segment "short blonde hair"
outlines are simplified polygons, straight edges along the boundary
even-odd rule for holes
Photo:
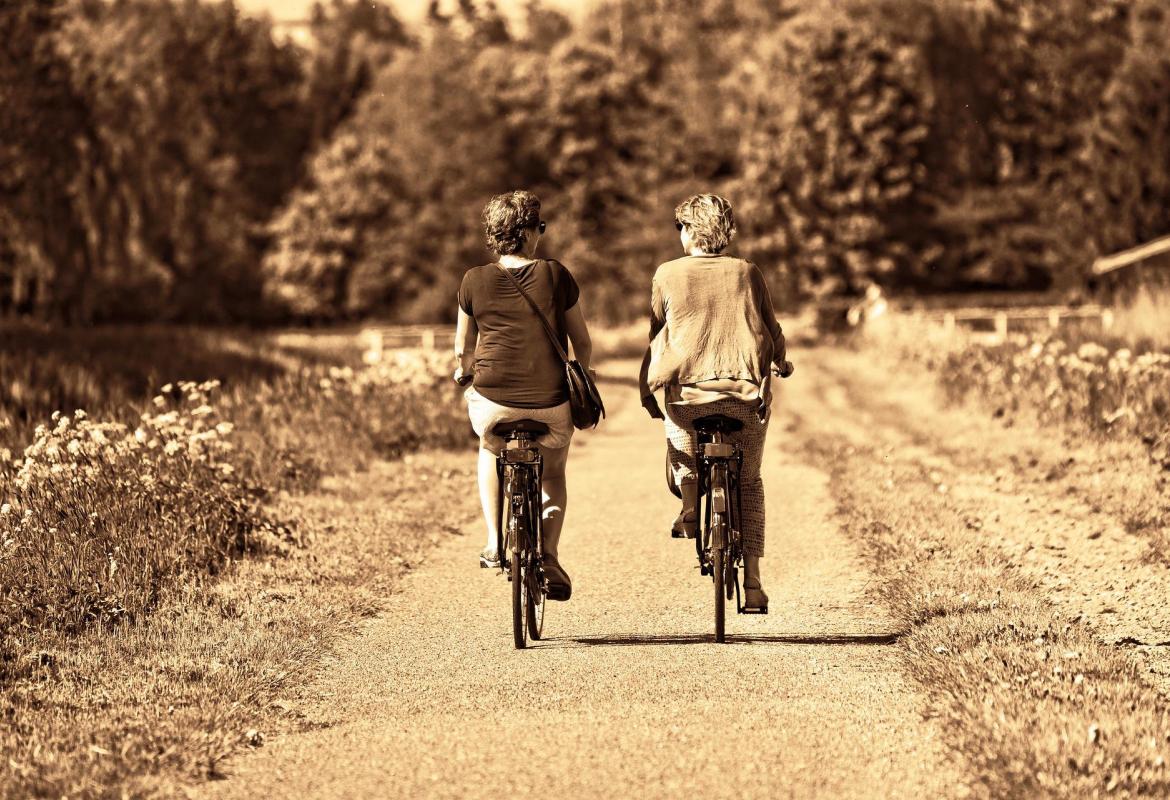
[[[689,198],[677,206],[675,210],[676,221],[686,226],[696,246],[709,253],[718,253],[725,249],[731,242],[737,231],[733,212],[730,203],[723,197],[712,194],[700,194]]]

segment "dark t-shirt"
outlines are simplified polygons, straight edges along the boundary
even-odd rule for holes
[[[475,364],[474,386],[481,395],[501,405],[518,408],[544,408],[556,406],[568,400],[563,365],[537,316],[497,264],[473,267],[465,273],[458,294],[458,306],[475,320],[478,330]],[[558,333],[562,347],[567,348],[562,315],[578,301],[579,289],[569,270],[556,261],[539,259],[530,264],[510,271]]]

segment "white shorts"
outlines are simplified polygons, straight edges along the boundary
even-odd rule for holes
[[[469,417],[475,433],[480,437],[481,447],[495,454],[503,448],[504,440],[490,432],[497,423],[527,419],[541,422],[549,426],[549,433],[538,438],[537,444],[548,449],[559,449],[569,446],[574,430],[569,402],[546,408],[517,408],[500,405],[478,393],[474,387],[469,387],[464,394],[468,404]]]

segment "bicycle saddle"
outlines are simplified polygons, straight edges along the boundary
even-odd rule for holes
[[[743,422],[737,419],[723,415],[716,414],[702,417],[695,420],[693,424],[695,430],[705,434],[717,433],[728,434],[740,431],[743,427]]]
[[[524,419],[520,420],[500,422],[493,426],[492,432],[496,435],[505,438],[522,434],[537,436],[549,433],[549,427],[544,423],[535,420]]]

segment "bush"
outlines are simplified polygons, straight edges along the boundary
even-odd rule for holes
[[[162,592],[179,574],[193,572],[214,573],[228,558],[243,551],[256,528],[269,526],[253,497],[239,481],[230,462],[232,424],[221,419],[212,403],[216,385],[184,383],[167,389],[133,431],[119,423],[93,423],[81,411],[72,417],[55,414],[52,427],[41,426],[11,479],[0,514],[0,620],[6,630],[33,627],[77,631],[89,623],[136,619],[152,609]]]
[[[128,393],[120,386],[100,404],[108,417],[95,422],[83,411],[53,414],[51,424],[38,426],[28,447],[14,455],[12,430],[0,458],[0,652],[10,643],[2,640],[52,630],[71,633],[95,623],[110,624],[146,616],[174,586],[216,574],[229,560],[251,549],[282,549],[297,541],[291,530],[266,512],[265,499],[275,491],[306,491],[324,475],[345,473],[377,457],[395,457],[423,447],[460,445],[469,441],[469,429],[457,387],[450,381],[452,356],[431,352],[396,352],[377,364],[357,369],[298,360],[274,377],[261,374],[227,389],[217,381],[168,383],[140,414],[127,414]],[[9,398],[4,410],[11,415],[28,415]],[[276,369],[278,351],[268,348],[267,369]],[[228,347],[248,352],[240,340],[229,340]],[[149,365],[139,364],[140,372],[154,374]],[[154,349],[139,343],[139,353]]]

